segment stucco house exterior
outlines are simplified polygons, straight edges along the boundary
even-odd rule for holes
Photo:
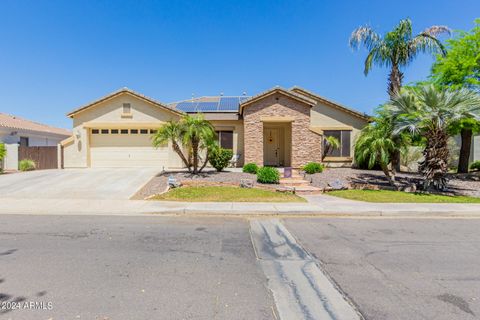
[[[241,166],[245,163],[254,162],[259,165],[299,167],[311,161],[321,162],[323,136],[333,135],[338,138],[342,146],[324,160],[331,166],[351,166],[353,157],[353,142],[358,133],[370,121],[368,116],[301,88],[296,87],[289,89],[276,87],[254,96],[213,96],[196,98],[168,104],[164,104],[127,88],[122,89],[68,113],[73,122],[73,135],[61,142],[63,158],[63,167],[153,167],[176,168],[181,167],[182,163],[169,144],[156,149],[151,146],[151,135],[166,121],[179,119],[186,114],[202,113],[214,126],[221,146],[232,150],[238,157],[237,165]]]
[[[24,147],[55,147],[63,140],[72,135],[71,132],[65,129],[53,127],[16,116],[3,113],[0,113],[0,143],[4,143],[8,154],[1,164],[3,170],[16,170],[18,167],[18,150],[19,146]]]

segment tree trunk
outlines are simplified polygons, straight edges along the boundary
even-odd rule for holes
[[[424,160],[420,162],[419,169],[425,178],[423,189],[426,191],[432,187],[438,190],[446,190],[447,186],[447,180],[445,176],[448,170],[448,158],[449,154],[448,145],[448,134],[441,128],[436,128],[425,133],[427,144],[424,151]]]
[[[472,137],[473,133],[472,129],[462,129],[461,132],[461,146],[458,165],[458,169],[457,172],[460,173],[468,173],[471,145]]]
[[[174,150],[179,156],[187,168],[190,173],[191,171],[190,166],[188,161],[181,150],[181,149],[176,141],[172,141],[172,146]]]
[[[399,69],[398,65],[394,64],[393,63],[389,76],[388,87],[388,91],[387,91],[390,97],[390,99],[394,99],[398,94],[400,91],[402,84],[403,78],[403,74]]]
[[[395,149],[392,153],[391,158],[392,171],[395,173],[400,172],[401,166],[401,153],[399,149]]]
[[[196,174],[198,173],[198,148],[199,144],[198,141],[194,140],[192,142],[192,148],[193,166],[193,173]]]
[[[204,169],[208,162],[209,154],[209,148],[207,148],[206,151],[206,157],[204,162],[200,169],[199,168],[199,173],[202,172],[203,168]]]
[[[394,187],[396,189],[398,189],[398,187],[396,184],[395,177],[395,173],[390,170],[389,171],[388,165],[381,164],[381,168],[383,172],[387,178],[388,181],[390,185]]]

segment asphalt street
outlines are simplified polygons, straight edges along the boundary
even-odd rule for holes
[[[274,319],[272,311],[274,303],[268,291],[264,274],[258,266],[250,238],[248,221],[242,220],[146,217],[58,216],[17,216],[1,215],[0,223],[0,302],[43,302],[46,310],[23,309],[19,310],[0,309],[0,319],[44,320],[91,319],[109,320],[162,319]]]
[[[480,319],[480,219],[288,219],[285,224],[307,251],[323,262],[323,267],[347,295],[354,301],[358,308],[367,319],[409,320],[424,319],[447,320]]]
[[[336,219],[330,218],[260,219],[140,216],[134,217],[108,216],[56,216],[0,215],[0,308],[0,319],[42,320],[73,319],[133,319],[277,319],[320,319],[319,312],[323,312],[331,318],[354,317],[357,312],[367,319],[477,319],[480,314],[480,219]],[[23,307],[12,311],[12,306]]]

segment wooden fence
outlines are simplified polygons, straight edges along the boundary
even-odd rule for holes
[[[58,168],[57,150],[57,146],[53,146],[31,147],[19,146],[18,151],[18,160],[20,161],[24,159],[30,159],[34,161],[36,165],[36,169],[53,169]]]

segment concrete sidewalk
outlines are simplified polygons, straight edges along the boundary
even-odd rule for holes
[[[205,215],[240,216],[263,215],[283,215],[288,216],[301,215],[324,216],[351,216],[355,217],[368,216],[408,216],[413,217],[446,216],[480,217],[480,204],[443,204],[401,203],[397,204],[387,203],[368,203],[343,199],[326,195],[307,196],[309,203],[215,203],[203,202],[197,203],[137,200],[85,199],[26,199],[0,198],[0,214],[37,214],[68,215],[122,215],[129,216],[154,214],[167,215]]]

